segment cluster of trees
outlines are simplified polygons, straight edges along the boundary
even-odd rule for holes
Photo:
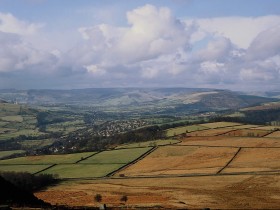
[[[244,123],[251,124],[259,124],[261,125],[266,124],[270,124],[271,122],[280,121],[280,109],[270,109],[268,110],[255,110],[245,111],[243,112],[244,116],[240,117],[230,117],[218,116],[211,119],[210,120],[210,121],[217,122],[221,121],[234,122]]]
[[[15,186],[22,190],[30,192],[33,192],[37,190],[41,189],[45,187],[58,182],[58,178],[56,175],[50,174],[43,174],[35,175],[25,172],[1,172],[0,175],[2,177],[6,180],[11,183]]]
[[[161,127],[157,126],[149,126],[151,127],[140,128],[142,129],[135,130],[106,137],[102,136],[94,136],[87,130],[80,130],[76,132],[71,133],[65,138],[55,142],[54,144],[48,147],[41,149],[36,152],[39,154],[50,154],[54,152],[59,153],[68,153],[82,151],[98,151],[110,148],[116,145],[127,143],[133,143],[137,142],[154,140],[163,138],[166,136],[164,131]]]

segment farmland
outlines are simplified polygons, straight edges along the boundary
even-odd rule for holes
[[[6,157],[11,155],[16,154],[24,153],[26,151],[22,150],[12,150],[10,151],[0,151],[0,158]]]
[[[183,174],[204,173],[215,173],[226,164],[232,156],[236,153],[237,149],[233,148],[209,148],[192,146],[188,147],[178,146],[164,146],[166,147],[161,147],[156,150],[151,154],[141,161],[125,170],[120,172],[126,176],[140,176],[163,175],[167,175],[174,174],[178,175]]]
[[[30,164],[28,165],[37,164],[55,164],[70,163],[74,163],[82,159],[94,154],[94,152],[87,152],[85,153],[78,153],[59,155],[53,155],[33,156],[29,156],[16,158],[4,160],[0,161],[0,164]]]
[[[174,136],[174,135],[178,135],[188,132],[198,131],[202,130],[207,129],[209,128],[199,125],[192,125],[188,126],[184,126],[170,129],[168,129],[166,134],[168,138],[169,137]]]
[[[265,126],[247,125],[221,122],[179,127],[183,133],[170,139],[163,139],[119,145],[113,149],[97,152],[23,157],[0,161],[0,170],[26,170],[32,172],[49,173],[56,174],[64,180],[58,185],[36,193],[39,198],[51,203],[75,206],[95,206],[100,205],[92,200],[96,193],[102,194],[102,201],[108,205],[121,207],[125,204],[120,203],[120,197],[124,195],[128,197],[127,205],[131,207],[194,208],[230,209],[234,208],[243,209],[249,208],[254,209],[274,209],[279,206],[280,168],[279,159],[280,137],[276,127],[272,130]],[[186,127],[190,128],[186,134]]]
[[[116,149],[129,148],[142,147],[161,146],[165,145],[176,144],[180,142],[179,140],[169,139],[165,139],[161,140],[149,141],[143,142],[127,144],[124,144],[117,147],[116,148]]]

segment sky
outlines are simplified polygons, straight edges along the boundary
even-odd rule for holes
[[[280,90],[280,0],[274,0],[101,0],[0,0],[0,89],[12,88],[19,89],[72,89],[98,87],[183,87],[228,89],[240,91],[267,91]]]

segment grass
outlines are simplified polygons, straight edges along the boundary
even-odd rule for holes
[[[201,124],[201,126],[205,126],[205,127],[213,129],[216,128],[228,127],[232,126],[230,127],[234,126],[241,125],[240,123],[226,122],[215,122],[213,123],[209,123]]]
[[[61,164],[53,167],[41,173],[53,174],[57,174],[60,178],[81,178],[92,177],[90,178],[100,177],[104,176],[113,171],[119,168],[125,164]]]
[[[18,154],[26,152],[23,150],[12,150],[10,151],[0,151],[0,158],[1,158],[12,155],[13,154]]]
[[[169,137],[170,137],[181,134],[186,133],[186,131],[191,132],[200,130],[204,130],[208,128],[201,125],[191,125],[189,126],[184,126],[173,128],[166,130],[166,136]]]
[[[94,154],[94,152],[86,152],[84,153],[75,153],[71,154],[55,155],[48,155],[36,156],[32,156],[22,157],[4,160],[0,161],[0,164],[31,164],[29,165],[36,164],[57,164],[70,163],[74,163],[80,160],[81,160],[82,156],[84,158]]]
[[[9,133],[3,134],[0,135],[0,140],[8,140],[12,138],[15,138],[21,135],[30,136],[38,136],[44,134],[44,133],[37,131],[39,130],[29,129],[24,129],[20,130],[17,130],[19,131]]]
[[[19,113],[20,109],[20,105],[13,104],[7,103],[0,103],[0,116],[16,115]]]
[[[85,125],[83,121],[81,120],[77,120],[73,121],[69,121],[61,123],[57,123],[48,125],[46,130],[49,132],[61,132],[68,133],[81,129],[85,128]]]
[[[239,129],[241,130],[232,131],[224,134],[224,135],[229,136],[243,136],[248,137],[246,136],[251,137],[261,137],[269,133],[271,131],[265,130],[249,129]]]
[[[13,116],[7,116],[1,117],[2,122],[3,121],[14,122],[23,122],[23,117],[20,115],[15,115]]]
[[[18,143],[20,144],[26,149],[39,148],[50,145],[53,143],[54,143],[55,140],[53,139],[44,139],[40,140],[26,140]]]
[[[151,149],[152,148],[146,147],[148,148],[139,148],[125,149],[115,150],[105,151],[93,156],[94,157],[92,157],[80,162],[81,163],[86,163],[105,164],[125,164],[130,162],[142,155],[144,153]]]
[[[129,144],[124,144],[117,147],[115,148],[118,149],[127,148],[144,147],[159,146],[173,144],[181,142],[178,140],[169,139],[165,139],[163,140],[156,140],[152,141],[140,142]]]
[[[51,165],[1,165],[0,163],[0,171],[7,171],[22,172],[35,173],[40,171],[50,166]]]

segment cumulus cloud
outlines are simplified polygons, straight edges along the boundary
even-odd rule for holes
[[[73,87],[73,80],[78,87],[87,87],[96,86],[100,87],[113,86],[176,86],[225,88],[229,87],[242,88],[252,85],[252,87],[264,86],[275,87],[279,86],[280,72],[280,16],[248,17],[226,17],[182,20],[174,16],[169,8],[146,5],[126,12],[127,25],[121,26],[101,24],[85,27],[79,27],[80,41],[78,45],[72,46],[71,50],[64,53],[56,49],[45,51],[33,45],[27,41],[39,31],[41,25],[20,20],[10,14],[0,14],[0,74],[5,77],[6,84],[8,80],[9,71],[14,78],[16,74],[21,75],[26,72],[26,80],[37,80],[33,78],[45,78],[55,87]]]
[[[36,33],[38,29],[42,27],[42,24],[27,23],[27,22],[17,19],[16,17],[9,13],[1,13],[0,11],[0,31],[3,32],[21,35],[30,35]]]
[[[198,30],[192,35],[192,41],[194,42],[204,38],[208,33],[213,34],[225,37],[231,40],[231,42],[238,46],[240,48],[247,49],[258,34],[274,26],[279,24],[280,20],[280,16],[272,15],[256,17],[222,17],[212,18],[192,19],[188,19],[185,21],[188,25],[193,22],[197,25]]]
[[[147,5],[127,12],[127,20],[130,27],[115,27],[102,24],[94,27],[80,28],[79,30],[84,38],[91,47],[92,54],[98,54],[104,62],[112,64],[128,64],[157,58],[162,55],[176,52],[180,48],[186,48],[188,45],[189,33],[182,22],[174,17],[168,8],[157,8],[151,5]]]
[[[250,59],[263,59],[275,56],[276,55],[280,55],[280,20],[278,25],[262,32],[258,34],[258,36],[254,39],[252,43],[248,49],[247,57]]]

